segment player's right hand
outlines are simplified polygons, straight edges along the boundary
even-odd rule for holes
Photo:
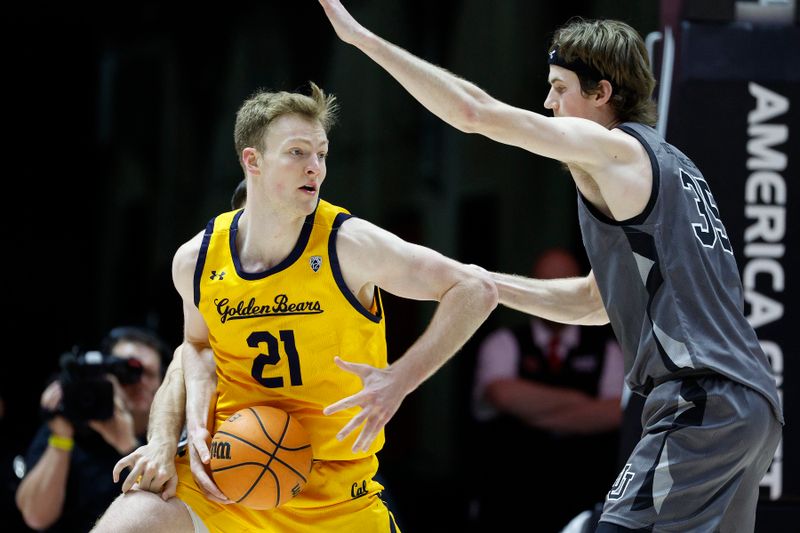
[[[156,443],[149,443],[138,448],[117,462],[113,470],[113,480],[117,484],[121,473],[126,467],[131,469],[121,488],[123,494],[133,488],[160,494],[165,501],[176,495],[177,475],[174,463],[175,447]]]
[[[211,478],[209,465],[210,461],[210,453],[208,444],[211,439],[211,435],[206,428],[199,428],[190,431],[189,435],[188,444],[191,471],[196,483],[201,490],[210,500],[225,504],[234,503],[224,495]]]

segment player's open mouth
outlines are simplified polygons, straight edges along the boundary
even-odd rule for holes
[[[310,193],[314,193],[317,191],[316,187],[315,187],[311,185],[305,185],[298,188],[301,190],[303,190]]]

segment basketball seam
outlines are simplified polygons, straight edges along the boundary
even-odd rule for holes
[[[264,465],[264,469],[269,471],[276,479],[276,500],[275,507],[279,506],[281,495],[281,488],[280,483],[277,482],[277,477],[270,468],[271,464],[276,457],[287,432],[290,420],[289,414],[285,412],[286,418],[283,430],[277,443],[272,440],[265,427],[258,413],[252,408],[248,408],[255,417],[265,436],[269,440],[276,446],[273,454],[270,454],[270,460]]]

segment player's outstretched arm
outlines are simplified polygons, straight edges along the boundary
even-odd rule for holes
[[[360,392],[327,407],[324,413],[329,414],[354,406],[361,406],[361,411],[340,431],[338,438],[343,439],[363,423],[363,427],[353,446],[354,452],[368,449],[380,431],[397,410],[405,396],[419,386],[461,348],[497,305],[497,291],[489,276],[482,272],[461,264],[427,248],[408,243],[388,232],[360,219],[350,219],[344,223],[338,233],[337,246],[342,273],[348,287],[357,294],[371,294],[374,285],[398,296],[412,299],[438,301],[439,305],[425,332],[400,358],[387,368],[380,369],[367,365],[348,362],[337,358],[336,362],[342,369],[358,374],[364,386]]]
[[[186,393],[186,422],[188,437],[188,447],[192,474],[197,484],[209,499],[222,503],[230,503],[211,478],[209,467],[210,458],[209,443],[212,437],[208,427],[210,410],[216,388],[216,369],[211,348],[208,339],[208,329],[199,311],[194,303],[194,289],[193,285],[194,271],[202,241],[202,231],[177,251],[173,261],[173,280],[176,288],[182,299],[184,314],[184,341],[182,346],[183,370]]]
[[[502,305],[556,322],[583,325],[603,325],[609,321],[593,272],[591,272],[585,277],[568,278],[543,280],[508,274],[490,273],[498,289],[499,300]]]
[[[182,365],[182,344],[175,351],[162,383],[155,395],[150,411],[148,426],[148,442],[121,459],[113,468],[113,480],[118,483],[121,472],[127,468],[131,469],[121,488],[122,493],[134,488],[161,494],[162,499],[166,500],[174,496],[177,485],[177,476],[174,463],[177,447],[184,421],[185,390]]]
[[[359,49],[384,69],[427,109],[449,124],[464,132],[481,134],[502,143],[520,147],[540,155],[565,162],[580,163],[590,167],[599,166],[635,155],[629,144],[619,142],[619,136],[611,135],[605,127],[588,120],[566,117],[554,118],[506,104],[492,97],[476,85],[438,66],[434,65],[383,39],[364,27],[350,15],[339,0],[319,0],[338,36],[345,42]]]

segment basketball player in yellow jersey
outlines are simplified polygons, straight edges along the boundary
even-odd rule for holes
[[[373,480],[385,425],[407,395],[448,360],[475,331],[497,304],[496,288],[486,275],[426,248],[411,244],[320,199],[319,192],[326,175],[327,133],[335,108],[334,99],[311,83],[311,95],[258,92],[239,108],[235,130],[236,149],[248,183],[245,209],[216,216],[205,229],[179,249],[173,261],[173,278],[184,303],[185,339],[181,348],[184,371],[190,464],[177,460],[177,497],[164,500],[152,492],[170,491],[157,453],[131,455],[120,464],[133,467],[131,475],[143,490],[129,491],[115,501],[94,529],[99,532],[168,531],[263,531],[267,532],[330,531],[388,532],[397,530],[388,510],[377,496],[382,487]],[[310,432],[316,461],[304,491],[284,505],[269,511],[252,511],[227,500],[210,478],[206,464],[210,458],[208,443],[216,427],[235,411],[252,404],[270,404],[292,413]],[[384,320],[378,287],[407,298],[440,302],[425,333],[393,365],[387,365]],[[152,433],[159,442],[175,441],[178,423],[166,423]],[[213,348],[216,372],[205,363],[208,351]],[[167,400],[154,406],[154,411],[173,408]]]

